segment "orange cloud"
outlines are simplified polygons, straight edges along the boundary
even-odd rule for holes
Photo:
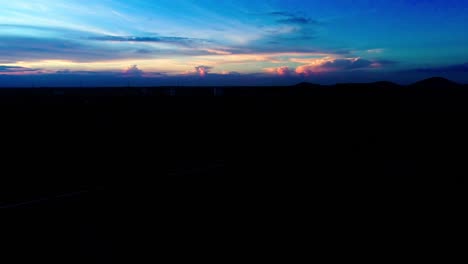
[[[206,49],[206,51],[212,53],[212,54],[221,55],[230,55],[233,53],[231,52],[222,50],[212,49]]]
[[[332,70],[326,69],[322,66],[330,62],[332,62],[336,60],[336,58],[328,57],[318,59],[316,58],[292,58],[291,61],[294,62],[304,64],[296,68],[296,74],[303,75],[311,75],[324,72],[328,72]]]
[[[291,58],[290,61],[293,62],[310,65],[314,65],[318,66],[330,61],[336,60],[336,58],[330,57],[327,56],[327,57],[316,59],[318,58]]]

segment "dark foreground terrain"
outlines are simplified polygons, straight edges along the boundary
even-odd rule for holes
[[[385,82],[370,84],[346,84],[328,87],[304,83],[293,87],[193,88],[0,89],[2,180],[0,186],[0,207],[41,209],[36,215],[22,218],[17,247],[38,248],[36,258],[68,263],[109,263],[135,245],[143,252],[162,251],[176,258],[188,253],[194,259],[205,251],[222,250],[217,248],[179,252],[182,244],[199,245],[204,237],[218,242],[221,237],[241,235],[246,226],[258,225],[259,237],[271,236],[273,227],[269,221],[254,222],[254,217],[269,211],[271,219],[283,219],[284,215],[304,219],[308,213],[332,202],[327,210],[338,210],[350,200],[355,214],[361,206],[378,210],[397,199],[415,198],[408,207],[420,208],[423,202],[437,204],[458,199],[457,189],[464,184],[468,130],[468,87],[436,77],[407,87]],[[441,196],[433,199],[418,198],[421,192]],[[155,245],[142,242],[143,238],[153,240]],[[49,209],[56,209],[53,218]],[[207,232],[213,228],[220,232]]]

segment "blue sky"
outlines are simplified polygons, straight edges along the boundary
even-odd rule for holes
[[[434,0],[430,1],[400,0],[387,1],[377,0],[282,1],[210,0],[135,0],[131,1],[115,0],[88,1],[68,0],[0,0],[0,86],[27,86],[33,85],[52,86],[74,86],[78,85],[99,86],[127,84],[131,82],[135,85],[249,85],[292,84],[301,80],[321,83],[352,82],[384,80],[406,83],[435,75],[446,77],[461,82],[468,82],[468,33],[468,2],[464,0]]]

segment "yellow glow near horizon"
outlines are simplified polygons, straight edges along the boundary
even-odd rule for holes
[[[301,53],[297,52],[291,53],[270,53],[248,54],[231,54],[219,52],[215,55],[193,56],[189,59],[185,58],[162,58],[140,59],[131,59],[100,61],[86,62],[81,62],[66,60],[51,60],[29,61],[21,61],[7,66],[16,66],[34,69],[40,69],[44,72],[51,72],[67,70],[73,71],[118,72],[125,70],[132,65],[136,65],[145,72],[163,72],[171,75],[182,74],[193,71],[194,67],[201,65],[209,65],[214,67],[213,72],[223,73],[227,70],[243,73],[262,72],[265,67],[261,63],[267,64],[273,66],[280,66],[293,63],[300,64],[318,64],[335,59],[328,54],[318,53]],[[253,65],[257,67],[247,67]]]

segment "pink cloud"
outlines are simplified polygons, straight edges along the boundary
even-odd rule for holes
[[[309,65],[301,65],[303,66],[299,66],[296,70],[296,73],[300,75],[307,75],[305,76],[314,75],[312,74],[317,73],[316,68],[315,66]]]
[[[209,73],[212,68],[213,67],[205,66],[198,66],[194,68],[196,69],[195,70],[197,74],[201,77],[206,77],[208,73]]]
[[[288,66],[280,66],[282,67],[272,68],[267,68],[266,67],[265,72],[272,74],[274,74],[280,76],[288,76],[295,72],[293,71],[295,70],[291,70]]]
[[[327,72],[350,71],[360,69],[364,69],[375,68],[381,66],[378,62],[375,62],[364,59],[358,58],[349,58],[345,59],[321,59],[313,61],[305,65],[301,65],[296,69],[296,73],[300,75],[310,75],[322,73]]]

